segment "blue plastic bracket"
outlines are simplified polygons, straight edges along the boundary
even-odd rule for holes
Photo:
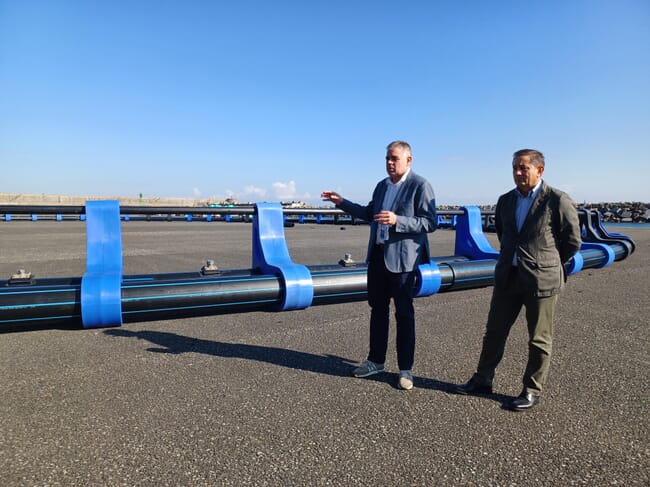
[[[417,285],[414,293],[414,297],[421,297],[433,295],[438,292],[441,286],[442,279],[439,267],[433,260],[426,264],[419,264],[417,272]]]
[[[86,201],[86,231],[87,243],[86,272],[82,278],[81,287],[81,311],[83,328],[93,328],[111,326],[118,326],[122,325],[121,294],[121,287],[123,266],[119,201]]]
[[[617,242],[624,246],[626,250],[626,257],[635,251],[636,245],[631,237],[626,235],[607,231],[603,225],[601,212],[594,210],[582,210],[580,214],[581,216],[581,224],[583,224],[583,240],[589,242],[595,242],[608,244],[613,242]]]
[[[282,279],[284,286],[284,297],[279,309],[281,311],[306,308],[310,306],[313,300],[313,281],[309,269],[305,266],[292,262],[290,257],[285,238],[282,205],[275,203],[256,203],[256,214],[253,221],[252,246],[252,268],[259,268],[262,272],[277,275]]]
[[[473,260],[498,259],[499,253],[491,245],[483,233],[481,213],[479,208],[474,206],[461,207],[464,213],[458,217],[456,227],[455,255],[459,256],[463,256]]]
[[[581,253],[578,252],[568,261],[565,267],[567,275],[573,275],[577,273],[583,269],[584,263],[584,259]]]

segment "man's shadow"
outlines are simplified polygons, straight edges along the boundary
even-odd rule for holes
[[[148,341],[157,346],[146,349],[154,353],[180,354],[185,353],[198,353],[226,358],[239,358],[261,362],[294,369],[340,377],[351,377],[353,369],[359,365],[356,361],[330,354],[320,355],[282,348],[236,343],[230,343],[207,340],[184,336],[173,333],[154,331],[132,331],[121,328],[113,328],[103,331],[107,335],[116,337],[135,338]],[[414,377],[415,388],[435,390],[451,393],[455,384],[424,377]],[[395,388],[399,377],[397,373],[382,373],[364,379],[385,383]],[[509,397],[496,394],[482,397],[504,403]]]

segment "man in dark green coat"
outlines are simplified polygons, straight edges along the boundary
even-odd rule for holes
[[[541,179],[545,163],[543,154],[537,150],[523,149],[513,155],[513,176],[516,188],[500,197],[496,206],[495,223],[500,245],[500,253],[495,270],[495,284],[480,357],[476,372],[468,383],[453,387],[453,391],[460,394],[492,393],[492,384],[496,368],[503,356],[508,335],[522,307],[526,307],[526,317],[529,335],[528,362],[523,378],[523,391],[508,404],[511,410],[523,411],[534,407],[538,402],[549,371],[552,346],[553,320],[557,298],[566,281],[565,264],[581,247],[581,231],[576,209],[568,195],[548,185]]]

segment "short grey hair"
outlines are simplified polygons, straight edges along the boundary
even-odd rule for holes
[[[536,167],[544,167],[545,163],[544,155],[539,151],[531,149],[523,149],[516,151],[513,155],[513,163],[518,158],[522,156],[529,156],[531,163]]]
[[[391,142],[386,148],[387,152],[393,149],[394,148],[399,148],[407,152],[408,152],[408,154],[412,156],[412,152],[411,147],[407,142],[399,140],[398,140]]]

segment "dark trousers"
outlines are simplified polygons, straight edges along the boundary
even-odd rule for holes
[[[395,307],[396,329],[396,345],[399,370],[409,370],[413,367],[415,344],[415,316],[412,295],[416,276],[416,272],[394,273],[387,270],[384,261],[383,248],[376,245],[371,253],[367,275],[368,302],[371,308],[370,327],[370,340],[368,360],[381,364],[385,362],[388,343],[389,329],[390,300],[393,299]]]
[[[550,366],[552,346],[553,321],[557,295],[546,297],[536,297],[522,291],[516,280],[516,269],[512,269],[508,284],[505,288],[494,288],[482,349],[476,374],[477,381],[484,384],[492,384],[496,368],[503,356],[508,335],[522,307],[526,307],[526,318],[529,337],[528,346],[528,360],[523,379],[523,389],[527,392],[539,395],[546,381]]]

